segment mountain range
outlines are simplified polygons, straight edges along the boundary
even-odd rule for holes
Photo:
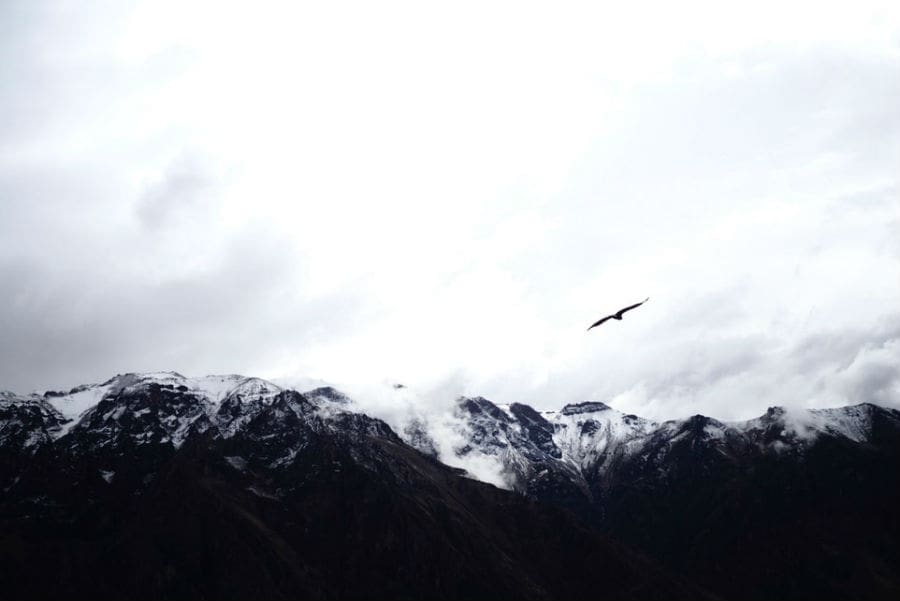
[[[757,419],[729,424],[702,416],[656,423],[594,401],[569,404],[557,411],[538,411],[525,404],[498,405],[478,396],[454,401],[455,444],[448,450],[426,418],[393,425],[365,414],[351,398],[329,386],[299,391],[260,379],[233,375],[193,378],[168,372],[119,375],[103,383],[26,395],[0,392],[0,588],[8,598],[261,599],[560,599],[578,595],[612,599],[900,599],[900,411],[869,404],[821,410],[788,410],[774,406]],[[458,467],[474,461],[489,465],[501,477],[502,488],[482,482]]]

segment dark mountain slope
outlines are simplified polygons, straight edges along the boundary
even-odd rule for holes
[[[890,413],[875,407],[875,429],[884,428],[882,443],[859,444],[841,437],[823,436],[807,447],[786,453],[763,453],[738,446],[725,455],[720,448],[689,436],[675,443],[669,450],[665,474],[651,466],[625,466],[607,486],[602,501],[605,515],[601,528],[616,538],[649,553],[673,569],[697,579],[732,599],[900,599],[900,454],[897,447],[900,431],[888,432],[897,425]],[[735,582],[751,582],[752,586],[734,587]]]
[[[173,373],[119,375],[103,383],[45,395],[0,394],[0,588],[9,599],[556,599],[585,597],[608,599],[703,598],[696,586],[729,600],[900,599],[900,412],[869,404],[814,410],[772,408],[757,419],[727,424],[704,416],[658,423],[594,402],[572,403],[561,410],[540,412],[520,403],[500,407],[483,398],[460,399],[457,409],[459,459],[497,467],[516,493],[477,482],[435,460],[440,446],[422,415],[402,429],[403,440],[386,423],[354,411],[354,402],[334,389],[321,388],[304,395],[259,379],[228,376],[189,378]]]
[[[459,402],[459,413],[476,435],[458,453],[463,456],[474,453],[497,460],[522,494],[573,509],[600,531],[728,599],[900,599],[900,412],[870,404],[808,411],[773,408],[756,420],[727,424],[702,416],[657,424],[615,411],[599,402],[570,405],[559,412],[532,413],[492,411],[488,400],[480,399],[477,412],[465,398]],[[581,498],[560,491],[580,491],[579,482],[587,484]],[[545,469],[555,461],[567,469]]]
[[[317,404],[297,392],[262,389],[228,397],[215,407],[188,391],[155,383],[129,386],[110,395],[64,436],[39,448],[0,503],[0,588],[9,599],[558,599],[576,596],[609,599],[697,599],[702,593],[606,539],[564,511],[470,479],[405,445],[384,422]]]

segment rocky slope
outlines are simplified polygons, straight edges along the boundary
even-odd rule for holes
[[[10,598],[319,598],[552,599],[588,595],[614,599],[699,598],[710,593],[724,599],[900,599],[900,412],[869,404],[804,412],[773,407],[757,419],[730,424],[702,416],[659,423],[616,411],[599,401],[570,404],[557,411],[537,411],[525,404],[497,405],[481,397],[458,399],[455,408],[455,444],[449,458],[427,418],[412,419],[396,429],[362,413],[347,396],[328,386],[300,392],[262,380],[233,375],[188,378],[175,373],[124,374],[99,384],[29,395],[0,394],[0,589]],[[513,493],[483,484],[436,459],[491,463]]]
[[[870,404],[823,410],[789,410],[773,407],[757,419],[729,424],[702,416],[659,423],[620,413],[597,401],[568,405],[559,411],[537,412],[524,405],[497,406],[482,398],[458,400],[457,415],[468,442],[455,448],[457,455],[490,458],[498,464],[512,488],[528,496],[572,508],[602,532],[653,557],[670,568],[691,577],[728,599],[887,599],[900,597],[900,412]]]
[[[0,445],[2,449],[0,515],[0,586],[5,598],[26,599],[249,599],[554,599],[600,595],[610,599],[703,598],[701,590],[603,536],[566,511],[472,480],[407,445],[382,421],[348,410],[346,397],[327,387],[301,394],[259,379],[231,376],[188,379],[175,373],[121,375],[101,384],[29,396],[6,394],[0,400]]]

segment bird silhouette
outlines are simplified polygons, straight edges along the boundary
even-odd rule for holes
[[[611,319],[622,320],[624,313],[625,313],[640,306],[649,300],[648,296],[644,301],[631,305],[621,309],[615,313],[602,318],[591,325],[587,330],[588,331],[593,328],[602,324],[607,321]]]

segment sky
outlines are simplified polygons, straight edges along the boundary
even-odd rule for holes
[[[184,374],[239,373],[269,378],[320,378],[377,403],[445,403],[463,394],[551,409],[590,398],[657,420],[702,413],[724,419],[749,419],[771,406],[826,407],[867,401],[900,408],[900,7],[894,2],[371,3],[231,2],[11,2],[0,4],[0,388],[22,392],[70,387],[131,371],[174,370]],[[595,319],[649,296],[650,301],[624,318],[585,332]],[[415,398],[395,402],[394,383],[403,383]]]

